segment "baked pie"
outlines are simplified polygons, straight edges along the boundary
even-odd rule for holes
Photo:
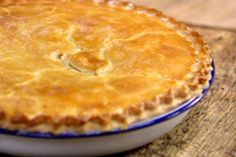
[[[10,0],[0,0],[0,9],[0,127],[12,130],[18,130],[44,132],[50,132],[56,134],[64,132],[75,132],[79,133],[97,130],[102,131],[107,131],[117,128],[124,129],[136,122],[149,119],[155,116],[165,113],[186,101],[200,94],[204,88],[208,87],[211,76],[210,71],[212,70],[210,53],[208,47],[199,34],[182,24],[156,10],[134,5],[130,3],[113,0]]]

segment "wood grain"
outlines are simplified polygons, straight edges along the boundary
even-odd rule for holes
[[[231,29],[236,29],[236,0],[128,0],[135,3],[144,5],[162,10],[163,12],[180,20],[189,23],[218,27],[230,28]]]
[[[116,155],[118,156],[133,157],[147,157],[151,156],[156,157],[226,157],[236,157],[236,33],[227,31],[202,28],[197,27],[196,30],[202,34],[202,35],[209,44],[212,50],[212,55],[214,59],[216,67],[216,78],[213,87],[202,102],[193,109],[183,123],[170,132],[154,142],[141,148],[132,151]]]

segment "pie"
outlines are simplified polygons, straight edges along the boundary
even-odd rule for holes
[[[127,2],[122,2],[115,0],[12,0],[0,0],[0,9],[0,128],[5,128],[9,130],[18,130],[42,132],[50,132],[56,134],[67,132],[83,133],[93,131],[109,131],[117,128],[124,129],[135,123],[163,114],[177,107],[186,101],[201,94],[203,89],[209,86],[210,74],[212,68],[209,48],[197,32],[154,9],[150,9]]]

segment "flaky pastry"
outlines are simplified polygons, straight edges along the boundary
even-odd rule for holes
[[[111,0],[0,0],[0,7],[0,127],[12,130],[19,130],[57,133],[68,132],[82,133],[96,130],[107,131],[117,128],[125,129],[133,123],[151,118],[167,112],[194,97],[200,95],[203,89],[209,86],[211,66],[211,59],[209,49],[198,33],[192,30],[182,23],[178,22],[156,10],[134,5],[130,3]]]

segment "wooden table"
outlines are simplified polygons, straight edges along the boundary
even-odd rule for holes
[[[209,26],[216,27],[231,29],[236,29],[236,0],[123,0],[125,1],[129,1],[154,8],[157,8],[162,11],[166,14],[174,17],[179,20],[189,23],[199,25]]]

